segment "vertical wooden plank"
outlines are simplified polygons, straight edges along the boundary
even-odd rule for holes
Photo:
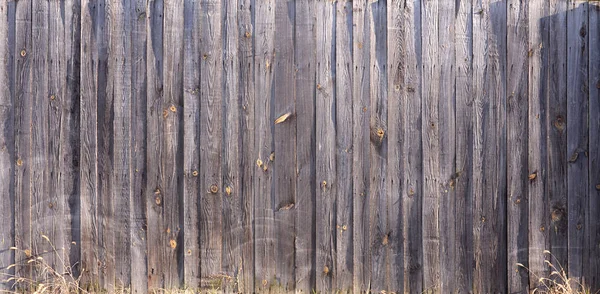
[[[422,119],[421,123],[423,156],[423,205],[422,215],[423,237],[423,287],[427,292],[436,293],[441,292],[440,243],[440,237],[439,216],[441,192],[439,188],[440,184],[439,171],[440,167],[439,156],[440,151],[439,132],[439,110],[440,80],[441,74],[438,62],[438,31],[439,27],[438,2],[434,0],[423,0],[421,4],[422,26],[422,104]]]
[[[550,250],[556,259],[551,260],[561,264],[566,271],[568,254],[567,213],[567,137],[566,133],[567,95],[567,0],[554,0],[548,2],[549,6],[548,16],[541,19],[541,26],[547,28],[544,34],[547,41],[543,43],[547,53],[546,63],[544,65],[544,70],[547,74],[547,81],[545,81],[547,89],[546,119],[548,157],[547,162],[548,173],[547,178],[547,191],[551,209],[550,213],[551,221],[549,226],[550,232]]]
[[[266,292],[275,285],[273,280],[276,271],[275,264],[275,257],[273,253],[275,249],[275,241],[273,217],[274,209],[272,201],[272,167],[269,159],[273,149],[272,130],[274,118],[272,112],[273,64],[274,60],[275,4],[274,0],[256,2],[255,15],[255,31],[254,35],[255,53],[254,65],[255,69],[255,94],[254,115],[255,119],[254,136],[254,155],[255,159],[254,174],[255,220],[255,292]]]
[[[131,116],[130,120],[131,128],[131,185],[130,220],[131,255],[131,293],[147,293],[148,286],[147,258],[146,254],[147,246],[146,223],[146,198],[148,194],[146,183],[146,143],[147,121],[146,117],[147,101],[146,60],[146,52],[145,48],[147,41],[146,27],[147,9],[145,0],[136,0],[131,3],[130,15],[131,29],[131,51],[132,81]]]
[[[0,171],[0,195],[4,195],[0,199],[0,267],[3,275],[0,279],[0,291],[10,290],[10,284],[4,282],[14,274],[14,269],[6,270],[8,266],[15,263],[15,253],[8,249],[15,245],[15,179],[15,169],[19,167],[15,163],[15,141],[14,117],[15,113],[14,88],[14,74],[13,70],[15,62],[14,36],[15,24],[15,2],[0,1],[0,41],[0,66],[0,126],[0,166],[4,167]]]
[[[405,3],[403,14],[404,24],[407,29],[403,45],[403,50],[406,54],[404,88],[402,89],[403,118],[407,127],[404,136],[403,154],[404,176],[402,208],[402,215],[404,250],[404,292],[420,292],[424,291],[423,253],[422,208],[423,193],[422,128],[421,96],[422,86],[421,74],[423,61],[422,56],[422,43],[421,36],[422,32],[421,9],[420,1],[414,3],[409,1]]]
[[[297,139],[296,156],[297,187],[295,208],[296,210],[297,224],[303,224],[303,229],[296,230],[295,282],[297,291],[307,293],[311,291],[316,283],[315,255],[316,251],[315,244],[316,239],[315,226],[316,217],[315,204],[316,187],[315,172],[316,145],[315,126],[316,62],[315,39],[315,0],[309,1],[296,1],[295,45],[296,83],[296,112],[295,116],[297,127],[296,135]]]
[[[242,233],[243,237],[239,243],[241,258],[237,262],[241,269],[237,276],[241,276],[238,288],[238,292],[249,292],[254,291],[254,214],[254,207],[253,174],[256,161],[254,149],[254,105],[255,101],[254,84],[254,25],[253,18],[255,6],[253,0],[238,0],[238,24],[239,62],[239,91],[241,107],[240,114],[241,150],[243,150],[241,157],[241,178],[238,191],[241,201],[240,206]]]
[[[80,165],[80,213],[81,271],[82,277],[81,282],[82,288],[92,291],[99,290],[100,280],[100,270],[99,261],[100,253],[97,247],[99,243],[99,194],[98,155],[99,144],[97,124],[99,99],[103,99],[103,92],[99,87],[103,78],[100,71],[100,51],[103,41],[101,27],[103,21],[100,17],[101,3],[81,0],[81,53],[80,78],[81,83],[80,96],[80,152],[81,156]]]
[[[368,193],[370,178],[369,174],[370,136],[369,122],[370,115],[367,111],[370,104],[370,62],[368,33],[370,28],[367,18],[367,0],[361,0],[353,1],[353,168],[353,247],[353,293],[369,290],[371,275],[371,260],[369,239],[368,204]]]
[[[455,18],[458,8],[450,1],[440,1],[438,8],[439,27],[438,32],[438,51],[440,71],[440,76],[438,110],[438,120],[437,124],[439,140],[439,171],[440,209],[439,213],[440,249],[441,293],[458,292],[456,282],[458,273],[456,269],[457,257],[457,240],[455,239],[457,214],[456,207],[456,199],[454,181],[456,170],[455,160],[456,156],[456,98],[455,82],[456,78],[455,67],[456,62],[455,43]]]
[[[295,163],[296,141],[296,120],[292,117],[283,121],[277,120],[273,129],[274,152],[272,158],[269,159],[273,167],[274,220],[276,241],[275,246],[276,278],[279,284],[279,291],[295,291],[295,282],[293,277],[295,264],[294,259],[295,253],[294,238],[296,227],[295,222],[294,207],[296,199]],[[287,0],[277,0],[275,6],[275,38],[274,43],[275,49],[274,70],[274,97],[273,108],[275,118],[280,118],[288,113],[296,113],[295,104],[296,99],[294,83],[295,76],[294,61],[294,40],[295,6],[293,1]]]
[[[189,0],[184,2],[184,82],[184,106],[183,110],[184,154],[184,197],[183,201],[184,217],[184,286],[190,289],[200,289],[200,272],[201,268],[200,253],[199,195],[200,145],[200,70],[201,64],[200,37],[200,5],[197,1]]]
[[[223,282],[220,275],[222,268],[222,245],[223,239],[222,213],[223,189],[221,173],[222,133],[222,110],[223,104],[222,89],[222,39],[221,14],[222,2],[218,0],[207,0],[201,2],[201,41],[200,50],[202,55],[200,93],[201,124],[200,133],[200,158],[201,166],[200,174],[201,178],[200,189],[201,212],[200,216],[201,240],[200,248],[201,252],[201,270],[202,286],[213,287]]]
[[[505,73],[506,59],[506,2],[495,2],[484,0],[478,2],[473,8],[474,91],[475,103],[474,131],[475,149],[473,158],[474,166],[473,172],[474,212],[474,247],[475,255],[474,292],[506,292],[507,274],[499,277],[496,274],[506,272],[506,250],[501,249],[506,243],[505,206],[506,184],[506,153],[505,103],[506,77]]]
[[[109,241],[108,246],[113,246],[114,255],[114,280],[109,280],[110,288],[121,289],[130,286],[131,276],[131,243],[130,228],[131,172],[131,108],[132,90],[131,43],[131,26],[129,18],[130,1],[115,1],[106,6],[109,17],[109,51],[110,56],[108,65],[109,79],[108,83],[109,87],[108,94],[113,103],[114,108],[111,119],[112,127],[112,164],[110,174],[113,188],[110,196],[112,203],[108,229],[115,238]],[[110,275],[107,279],[113,279]]]
[[[588,228],[588,233],[587,248],[589,248],[588,255],[584,256],[584,260],[589,261],[584,264],[584,273],[587,277],[586,282],[593,291],[600,288],[600,261],[595,257],[600,255],[600,53],[596,50],[590,50],[589,53],[589,122],[589,184],[589,197],[586,228]],[[589,3],[589,43],[590,48],[600,48],[600,3]]]
[[[336,136],[335,129],[335,90],[334,77],[335,71],[334,67],[335,57],[333,31],[335,24],[335,8],[332,2],[318,0],[316,4],[316,51],[317,55],[316,74],[316,179],[318,184],[316,188],[316,207],[317,211],[316,222],[316,288],[318,292],[332,292],[334,288],[334,277],[337,272],[335,265],[335,210],[334,206],[337,186],[335,148]]]
[[[387,136],[388,147],[387,168],[387,190],[389,207],[387,213],[389,228],[388,243],[386,251],[387,261],[387,275],[389,291],[399,293],[403,293],[404,271],[404,261],[402,214],[402,195],[404,175],[404,168],[403,151],[405,128],[406,124],[402,112],[405,106],[402,96],[406,71],[405,66],[407,57],[402,46],[405,39],[406,31],[403,14],[404,2],[396,0],[387,0],[388,23],[387,60],[388,73],[387,92],[388,101]]]
[[[352,1],[337,1],[336,5],[335,42],[335,87],[336,103],[335,107],[336,147],[336,190],[337,194],[336,201],[336,234],[335,285],[334,290],[346,293],[351,292],[353,277],[352,224],[353,189],[352,176],[352,145],[353,129],[352,114],[353,110],[352,97],[352,75],[353,71],[352,54],[353,45],[352,41]]]
[[[543,185],[543,168],[540,164],[540,160],[544,155],[539,153],[544,149],[538,137],[528,137],[528,130],[533,135],[536,130],[533,125],[541,126],[542,121],[530,117],[536,111],[535,104],[542,100],[537,96],[529,93],[529,79],[530,59],[532,71],[536,65],[535,60],[529,56],[529,50],[533,45],[534,39],[529,40],[529,6],[527,2],[509,0],[507,14],[507,111],[506,115],[507,133],[507,227],[508,289],[509,293],[522,292],[527,292],[529,288],[528,273],[525,269],[516,264],[519,263],[528,266],[529,248],[529,235],[532,241],[538,241],[539,234],[529,230],[529,225],[535,225],[536,218],[529,219],[529,208],[535,213],[543,201],[542,195],[535,195]],[[529,184],[528,172],[534,173],[539,177]],[[539,9],[534,1],[531,1],[531,9]],[[527,151],[530,155],[530,160],[539,159],[535,162],[528,162]],[[541,252],[530,252],[535,256],[542,256]],[[530,248],[535,251],[537,247]],[[538,129],[537,135],[541,135]],[[528,111],[530,112],[528,121]]]
[[[543,21],[544,17],[548,15],[549,6],[547,1],[531,1],[529,5],[528,16],[529,21],[528,28],[529,43],[521,52],[521,60],[517,60],[517,65],[524,64],[528,58],[529,84],[529,111],[528,134],[524,132],[519,137],[528,139],[528,174],[522,173],[520,180],[522,184],[529,182],[529,194],[527,198],[529,205],[529,260],[526,264],[524,258],[520,258],[521,251],[517,252],[517,260],[511,260],[509,255],[509,287],[513,286],[514,291],[522,291],[529,288],[538,288],[544,285],[539,282],[539,276],[549,276],[549,268],[545,265],[544,250],[550,250],[550,200],[546,191],[548,175],[547,158],[547,123],[546,106],[548,99],[548,75],[546,71],[548,66],[548,42],[547,33],[549,28],[548,23]],[[526,265],[533,274],[529,274],[529,287],[526,282],[527,270],[516,266],[517,262]],[[516,204],[517,199],[509,199],[508,207],[519,207],[523,205],[522,199]],[[508,107],[509,111],[515,106],[511,104],[512,95],[509,82],[508,97]],[[511,144],[510,139],[507,143],[509,159],[512,153],[520,154],[510,148]],[[508,124],[514,123],[514,119],[509,114],[506,120]],[[509,167],[508,172],[509,178],[516,173]],[[508,71],[509,81],[513,75]],[[512,233],[509,228],[509,241]],[[510,60],[508,66],[512,66]]]
[[[568,163],[567,167],[568,207],[567,213],[568,217],[568,276],[579,283],[583,282],[583,264],[588,262],[584,258],[587,247],[585,243],[586,235],[590,233],[586,226],[586,214],[588,199],[588,126],[588,100],[589,96],[588,81],[589,58],[588,25],[588,1],[573,0],[568,2],[567,13],[567,90],[567,146]]]
[[[368,20],[370,24],[368,34],[369,41],[365,45],[368,49],[370,64],[369,68],[370,84],[368,111],[370,115],[369,123],[370,129],[370,154],[368,158],[370,162],[370,180],[368,193],[366,197],[368,201],[370,233],[367,240],[371,251],[371,264],[365,264],[366,267],[370,267],[371,275],[370,289],[376,292],[388,290],[389,280],[386,274],[386,248],[389,244],[390,229],[387,220],[387,212],[388,202],[386,187],[387,159],[387,148],[388,142],[386,134],[388,126],[387,121],[388,110],[387,103],[387,3],[383,1],[369,2],[367,10]]]

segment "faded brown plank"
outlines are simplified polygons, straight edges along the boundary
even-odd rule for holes
[[[222,133],[222,118],[223,96],[222,79],[223,69],[222,52],[221,1],[216,0],[201,1],[200,36],[201,40],[200,49],[202,56],[200,76],[200,108],[201,112],[200,117],[201,121],[200,134],[200,185],[199,194],[201,203],[200,224],[201,233],[200,237],[201,263],[201,282],[203,287],[214,287],[224,282],[224,278],[220,275],[222,270],[223,226],[222,204],[225,193],[222,181],[221,159],[223,134]]]
[[[184,99],[183,118],[184,148],[183,152],[184,160],[183,204],[184,214],[184,242],[183,246],[184,254],[184,284],[191,289],[199,289],[201,264],[200,259],[200,231],[199,212],[200,154],[200,69],[201,60],[200,41],[201,36],[200,25],[200,4],[196,1],[185,1],[184,6],[184,82]]]
[[[255,7],[254,42],[255,46],[254,65],[254,85],[255,89],[254,116],[254,178],[255,219],[254,223],[255,231],[255,274],[255,292],[266,292],[270,290],[276,291],[275,287],[277,282],[274,278],[276,273],[274,252],[276,239],[274,231],[274,209],[272,201],[272,167],[269,158],[273,150],[273,139],[272,128],[275,118],[272,112],[273,64],[274,60],[275,0],[257,2]]]
[[[319,1],[315,4],[316,12],[316,63],[316,112],[315,116],[316,126],[316,213],[316,291],[325,293],[334,291],[334,277],[337,272],[335,265],[335,236],[336,232],[335,223],[335,202],[337,182],[336,173],[336,139],[334,110],[335,106],[334,59],[335,51],[333,33],[335,8],[332,2],[326,1]]]
[[[472,291],[473,271],[473,205],[472,181],[473,175],[473,147],[474,143],[473,104],[473,30],[472,5],[471,1],[461,1],[457,7],[455,25],[456,83],[456,98],[455,102],[456,112],[456,164],[455,173],[449,182],[450,188],[454,189],[456,215],[455,223],[456,259],[455,269],[456,273],[455,290],[462,293]]]
[[[353,157],[352,153],[353,127],[352,79],[353,69],[352,50],[353,46],[352,33],[352,1],[337,1],[335,4],[336,8],[335,39],[335,70],[336,74],[335,85],[336,98],[335,102],[336,152],[336,213],[335,230],[336,238],[335,281],[334,290],[347,293],[352,290],[353,279],[352,222],[353,188],[352,171]]]
[[[315,9],[314,5],[316,1],[296,1],[296,17],[295,30],[296,46],[294,51],[297,74],[295,79],[296,97],[296,112],[295,117],[297,126],[296,141],[296,156],[297,186],[295,207],[296,211],[297,224],[303,224],[303,229],[296,229],[295,270],[296,290],[306,293],[311,291],[316,283],[315,262],[315,223],[316,219],[315,202],[316,189],[315,178],[315,160],[316,156],[315,149],[315,95],[316,83],[315,26],[314,17]]]
[[[583,264],[589,262],[583,258],[589,250],[585,243],[587,234],[591,234],[586,226],[587,217],[588,189],[588,135],[588,102],[589,97],[588,72],[589,67],[588,16],[588,1],[574,0],[568,2],[567,11],[567,84],[567,122],[566,126],[567,140],[567,188],[568,206],[567,210],[568,220],[568,276],[579,283],[584,281]]]
[[[402,209],[402,194],[404,175],[403,147],[406,123],[402,111],[405,102],[402,98],[402,90],[406,72],[404,67],[407,58],[402,49],[402,45],[406,32],[403,15],[403,1],[387,0],[388,26],[387,56],[388,78],[387,86],[388,108],[388,115],[387,142],[388,146],[387,159],[387,191],[389,207],[387,213],[389,227],[388,244],[386,249],[387,263],[387,270],[386,275],[389,291],[403,293],[404,273],[404,251],[402,219],[401,213]]]
[[[535,132],[534,125],[538,127],[542,126],[543,121],[533,119],[527,114],[535,112],[534,104],[542,100],[529,91],[529,66],[534,67],[536,63],[529,57],[529,47],[534,45],[534,39],[529,40],[529,19],[530,5],[532,9],[537,8],[534,1],[530,4],[526,2],[508,1],[507,22],[507,103],[506,107],[507,141],[507,190],[508,194],[507,211],[508,291],[512,293],[529,291],[529,283],[527,270],[517,264],[529,266],[528,258],[532,256],[544,256],[536,252],[529,252],[529,209],[539,207],[536,203],[543,203],[541,195],[534,195],[538,192],[532,189],[543,187],[543,169],[539,162],[542,157],[538,152],[544,148],[538,138],[528,137],[528,131]],[[528,176],[530,172],[539,176],[530,186]],[[538,157],[538,163],[528,162],[528,152],[532,158]],[[531,237],[532,241],[540,235],[533,233]],[[529,145],[528,142],[535,142],[536,146]],[[534,13],[531,19],[535,21]],[[532,223],[537,219],[531,218]],[[536,251],[535,246],[531,251]],[[536,78],[532,76],[532,81]]]
[[[439,110],[441,66],[438,59],[439,51],[438,30],[439,26],[438,1],[434,0],[421,0],[422,32],[421,36],[422,42],[422,90],[421,98],[422,102],[422,115],[421,128],[422,132],[423,172],[422,218],[423,234],[423,289],[429,293],[440,293],[441,289],[440,238],[440,224],[439,220],[441,195],[440,186],[440,165],[439,158],[440,152],[439,127]]]
[[[296,229],[295,205],[296,199],[296,148],[296,130],[297,124],[295,118],[290,116],[285,120],[275,124],[273,131],[274,150],[273,157],[268,160],[273,168],[274,219],[276,240],[275,245],[276,278],[279,284],[278,291],[290,292],[295,290],[294,270],[295,266],[294,258],[295,252],[294,236]],[[274,41],[275,55],[273,65],[274,79],[274,98],[273,105],[274,117],[279,118],[287,114],[296,114],[295,106],[296,98],[294,83],[295,76],[294,53],[294,42],[295,2],[288,0],[278,0],[275,4],[275,37]]]

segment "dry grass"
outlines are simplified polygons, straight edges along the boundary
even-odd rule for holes
[[[557,265],[553,264],[550,260],[545,260],[545,262],[549,267],[551,271],[550,275],[547,277],[541,277],[523,265],[524,264],[517,263],[517,265],[527,270],[531,274],[538,279],[539,282],[542,286],[535,289],[530,293],[553,294],[595,294],[600,293],[600,291],[593,292],[589,287],[572,278],[569,278],[563,267],[555,256],[549,250],[544,250],[543,254],[548,254],[555,260]]]

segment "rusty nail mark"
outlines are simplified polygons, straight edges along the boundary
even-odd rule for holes
[[[537,172],[534,172],[528,176],[528,178],[530,181],[534,180],[537,176]]]
[[[367,111],[367,107],[363,107],[362,111],[363,109],[363,112],[365,112]]]
[[[569,162],[575,162],[577,160],[578,156],[578,154],[580,153],[576,152],[570,157]]]
[[[173,239],[171,239],[170,242],[170,247],[173,249],[175,249],[177,245],[177,242]]]
[[[521,202],[521,198],[517,198],[515,201],[516,204],[519,204]]]
[[[55,98],[55,95],[50,95],[49,99],[50,97],[50,100],[55,100],[56,96]]]
[[[316,87],[318,88],[316,89],[322,89],[322,86],[319,82]]]
[[[193,176],[196,177],[198,176],[198,171],[194,170],[192,173]]]
[[[210,192],[214,194],[218,192],[218,189],[217,185],[213,184],[210,187]]]
[[[246,38],[250,38],[252,36],[251,32],[247,31],[245,33]]]
[[[23,48],[20,52],[20,55],[23,57],[25,57],[27,54],[26,50],[24,49]]]
[[[18,159],[16,162],[17,166],[21,166],[23,163],[21,159]]]
[[[225,189],[225,191],[227,195],[231,195],[232,191],[231,187],[227,186]]]
[[[176,112],[177,110],[177,109],[173,104],[172,106],[171,104],[170,109],[172,112]]]
[[[285,121],[290,117],[292,113],[290,112],[288,112],[280,116],[276,119],[274,123],[277,124],[281,123]]]

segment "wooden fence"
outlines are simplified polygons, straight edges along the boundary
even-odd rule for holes
[[[40,256],[59,272],[72,269],[84,288],[114,291],[128,287],[135,293],[178,287],[236,292],[352,292],[519,293],[541,286],[537,277],[551,273],[544,261],[560,262],[571,278],[600,289],[600,2],[579,0],[337,0],[0,0],[0,267]],[[27,277],[39,274],[27,266],[16,266],[3,273]]]

